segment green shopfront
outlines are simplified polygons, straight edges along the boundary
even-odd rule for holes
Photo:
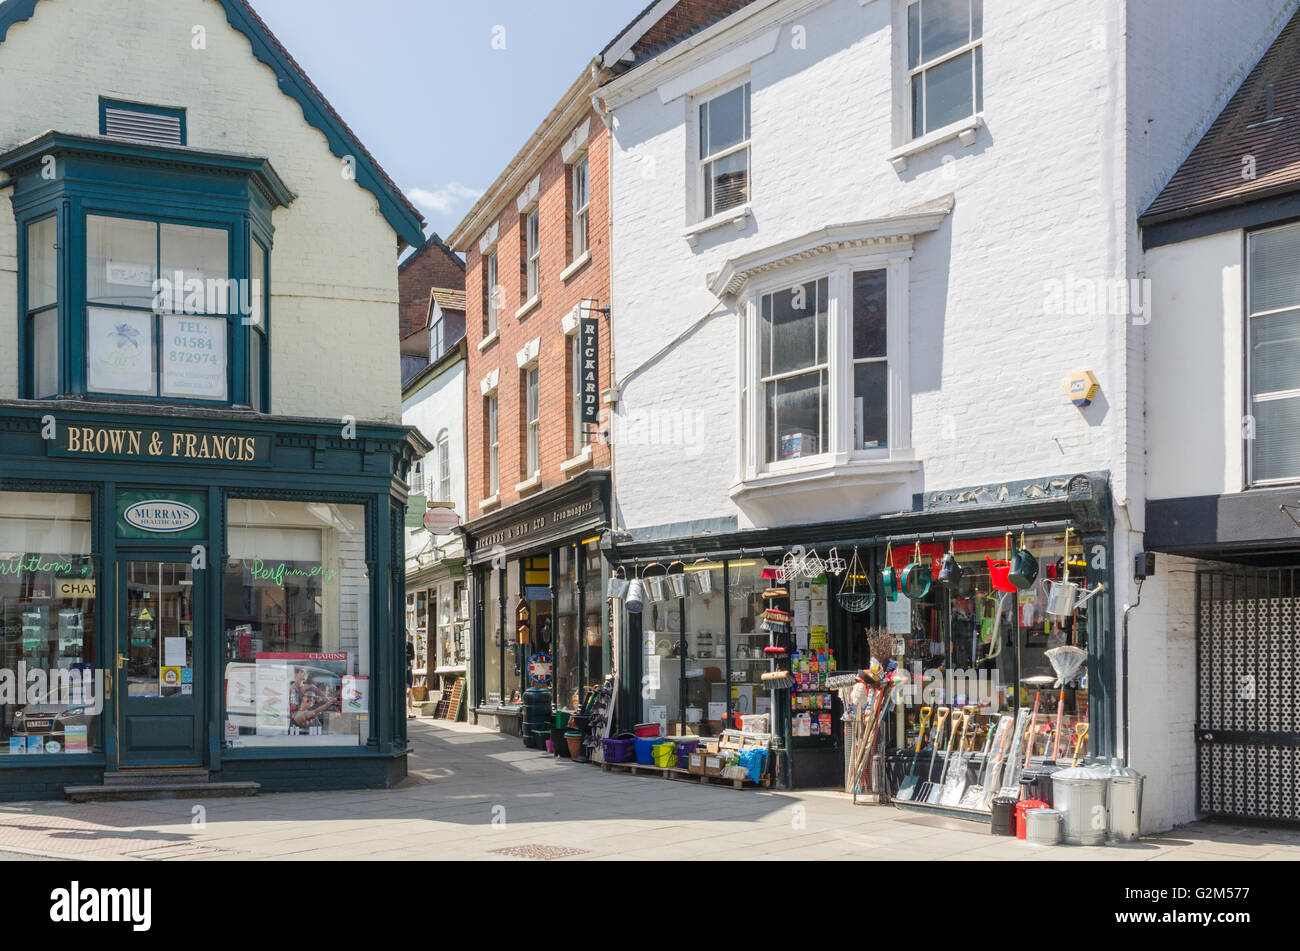
[[[49,132],[0,157],[0,179],[9,189],[16,227],[17,287],[17,398],[0,404],[0,799],[57,798],[67,785],[97,785],[107,772],[198,768],[215,780],[258,782],[263,790],[386,786],[405,775],[402,545],[407,472],[430,448],[418,434],[400,424],[273,415],[272,212],[296,200],[264,157]]]
[[[387,786],[405,775],[404,658],[401,653],[403,472],[421,446],[402,426],[360,425],[346,436],[335,423],[229,413],[169,417],[150,412],[72,407],[0,404],[0,799],[57,798],[66,785],[96,785],[105,772],[184,766],[207,769],[214,780],[258,781],[264,790]]]

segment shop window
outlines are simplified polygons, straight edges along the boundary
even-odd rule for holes
[[[437,669],[441,672],[449,668],[464,669],[468,658],[468,607],[467,588],[464,581],[449,581],[441,584],[437,590],[437,653],[436,657]]]
[[[907,6],[908,58],[907,88],[912,139],[940,129],[983,111],[982,90],[982,0],[916,0]]]
[[[1248,441],[1252,483],[1289,482],[1300,478],[1300,224],[1252,233],[1248,240],[1248,292],[1250,348],[1248,358],[1250,389],[1249,419],[1253,424],[1253,438]]]
[[[502,570],[495,567],[480,574],[484,584],[483,603],[485,646],[483,653],[484,681],[480,700],[493,705],[502,702],[502,697],[509,697],[505,692],[504,672],[505,642],[500,618]]]
[[[0,665],[6,680],[0,692],[0,756],[27,755],[63,756],[89,753],[102,739],[98,735],[104,688],[95,671],[99,577],[92,551],[91,497],[84,495],[0,491],[0,611],[3,617]]]
[[[227,745],[234,748],[339,745],[364,745],[370,736],[369,715],[372,702],[370,652],[371,585],[365,547],[365,510],[359,505],[232,499],[228,508],[227,558],[224,582],[225,626],[225,732]]]
[[[699,173],[702,189],[703,204],[701,218],[706,219],[750,200],[750,84],[746,82],[711,98],[699,105],[698,133],[699,137]]]

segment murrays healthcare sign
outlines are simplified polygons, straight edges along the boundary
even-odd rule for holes
[[[122,538],[150,538],[160,540],[167,538],[199,538],[206,535],[205,519],[207,498],[206,493],[196,492],[170,493],[143,491],[121,491],[117,496],[118,536]]]

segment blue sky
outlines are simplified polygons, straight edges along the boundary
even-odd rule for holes
[[[255,8],[375,156],[426,217],[427,227],[445,237],[522,145],[587,63],[647,5],[648,0],[364,0],[251,0]],[[504,49],[493,49],[494,29],[504,27]]]

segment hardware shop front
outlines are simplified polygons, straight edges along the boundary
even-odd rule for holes
[[[258,782],[263,790],[383,787],[405,776],[402,552],[405,471],[426,446],[404,426],[358,423],[346,436],[335,423],[228,413],[176,415],[25,402],[0,407],[0,799],[58,798],[67,785],[99,785],[105,773],[178,767],[208,771],[214,780]]]
[[[1114,746],[1113,658],[1107,569],[1110,547],[1107,477],[1099,474],[1036,480],[925,496],[921,510],[883,518],[662,540],[611,535],[613,573],[639,580],[640,611],[625,611],[624,681],[645,685],[620,721],[658,722],[668,737],[717,737],[727,728],[770,732],[777,784],[798,787],[834,786],[906,806],[988,821],[988,797],[974,795],[981,782],[1007,787],[1022,768],[1109,755]],[[1015,585],[1008,576],[1022,550],[1035,568]],[[875,672],[855,695],[851,674],[865,668]],[[1073,662],[1059,684],[1054,662]],[[1060,607],[1068,589],[1077,592],[1068,610]],[[773,671],[789,672],[789,681],[770,678]]]
[[[609,523],[609,473],[605,470],[590,470],[555,488],[470,523],[464,528],[473,584],[471,603],[473,637],[471,698],[473,721],[516,735],[520,734],[523,691],[536,687],[549,689],[555,708],[576,710],[613,669],[615,655],[605,590],[607,574],[599,542]]]

